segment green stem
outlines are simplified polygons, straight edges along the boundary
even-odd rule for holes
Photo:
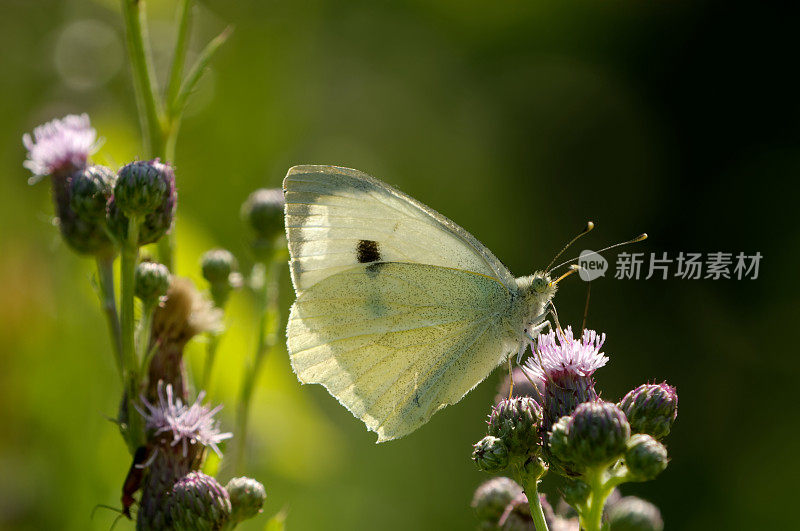
[[[122,341],[121,328],[116,306],[114,286],[114,274],[113,270],[114,256],[97,257],[98,280],[101,298],[101,303],[107,322],[112,344],[113,353],[120,377],[124,379],[122,356]]]
[[[127,408],[127,416],[128,424],[126,437],[130,451],[136,451],[142,438],[139,415],[134,406],[139,394],[138,369],[138,363],[136,357],[134,305],[134,291],[135,273],[138,257],[138,219],[130,218],[128,226],[128,239],[122,244],[121,263],[121,315],[122,361],[126,384]]]
[[[602,520],[604,507],[608,497],[616,486],[627,480],[624,475],[609,475],[604,466],[596,469],[587,471],[584,478],[591,488],[591,493],[583,510],[579,512],[581,529],[588,531],[600,531],[602,527]]]
[[[281,252],[275,252],[269,264],[269,269],[257,294],[257,302],[260,319],[255,356],[246,368],[237,409],[236,422],[236,446],[234,452],[233,473],[241,473],[243,465],[246,444],[250,406],[255,385],[261,368],[268,354],[276,345],[278,341],[278,331],[280,320],[278,301],[279,272],[283,262],[280,258]]]
[[[215,358],[221,337],[219,333],[212,333],[208,337],[207,350],[202,379],[201,382],[200,389],[207,389],[210,382],[212,372]]]
[[[149,54],[144,0],[122,0],[122,9],[126,31],[126,42],[131,65],[138,110],[142,129],[145,151],[155,156],[155,146],[163,145],[160,105],[157,94],[151,59]]]
[[[140,363],[140,374],[145,375],[148,370],[147,363],[149,360],[149,356],[153,315],[158,302],[154,303],[144,303],[142,313],[139,323],[139,329],[137,334],[136,343],[138,350],[136,358]]]
[[[530,510],[535,526],[536,531],[548,531],[548,527],[545,518],[539,496],[538,489],[539,478],[528,476],[527,478],[523,478],[522,485],[528,499]]]
[[[192,16],[192,0],[180,0],[178,15],[178,32],[175,44],[172,63],[169,80],[167,87],[165,100],[168,102],[174,101],[179,91],[182,79],[184,65],[188,48],[189,38]],[[167,113],[172,114],[170,108]]]

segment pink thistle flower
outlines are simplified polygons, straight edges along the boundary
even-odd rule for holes
[[[593,376],[594,372],[608,363],[608,358],[600,350],[605,342],[605,334],[598,334],[592,330],[584,330],[581,339],[575,339],[571,327],[567,327],[564,331],[554,331],[538,336],[536,348],[532,345],[533,355],[527,360],[523,368],[533,382],[544,388],[543,396],[544,426],[547,430],[562,416],[571,414],[577,405],[583,402],[597,399]]]
[[[195,402],[190,405],[184,404],[182,400],[173,396],[173,390],[171,385],[166,385],[166,393],[163,385],[158,386],[158,403],[152,404],[144,397],[140,397],[147,411],[136,408],[145,419],[146,429],[152,433],[151,440],[157,441],[163,445],[174,447],[181,445],[184,458],[188,455],[190,447],[198,444],[212,449],[217,455],[222,455],[217,444],[232,437],[232,433],[221,433],[214,415],[222,408],[221,404],[211,410],[202,404],[206,392],[200,392]]]
[[[605,341],[605,334],[598,334],[593,330],[584,330],[580,340],[574,339],[572,330],[569,325],[564,332],[554,331],[538,336],[538,344],[535,348],[534,355],[527,360],[525,368],[534,381],[538,380],[544,382],[566,372],[579,377],[589,377],[598,369],[602,367],[608,362],[608,358],[600,351]]]
[[[29,134],[23,135],[23,143],[28,152],[27,159],[22,165],[34,174],[28,181],[30,185],[38,182],[44,177],[59,173],[68,174],[75,170],[84,168],[87,164],[88,157],[98,149],[100,144],[97,140],[96,130],[91,127],[88,115],[84,113],[80,115],[69,115],[61,119],[56,119],[34,128],[33,137]]]

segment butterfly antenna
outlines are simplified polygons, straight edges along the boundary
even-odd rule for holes
[[[584,230],[574,237],[556,254],[548,265],[545,269],[548,274],[551,269],[550,267],[571,245],[581,237],[589,232],[594,228],[594,224],[592,221],[588,221]]]
[[[645,240],[649,236],[645,233],[643,233],[632,239],[614,244],[593,252],[593,254],[598,254],[604,252],[608,250],[622,246],[639,242]],[[575,257],[571,259],[561,263],[554,267],[548,270],[548,272],[555,270],[579,259],[581,257]]]

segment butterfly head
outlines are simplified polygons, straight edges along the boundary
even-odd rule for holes
[[[539,271],[529,276],[517,278],[516,281],[522,298],[533,311],[537,308],[543,307],[553,298],[557,290],[557,283],[553,282],[549,274],[545,272]]]

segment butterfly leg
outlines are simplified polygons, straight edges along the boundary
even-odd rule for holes
[[[548,310],[546,314],[550,313],[553,317],[556,325],[556,329],[560,332],[562,336],[564,335],[563,331],[560,325],[556,309],[554,304],[551,299],[548,303]]]

